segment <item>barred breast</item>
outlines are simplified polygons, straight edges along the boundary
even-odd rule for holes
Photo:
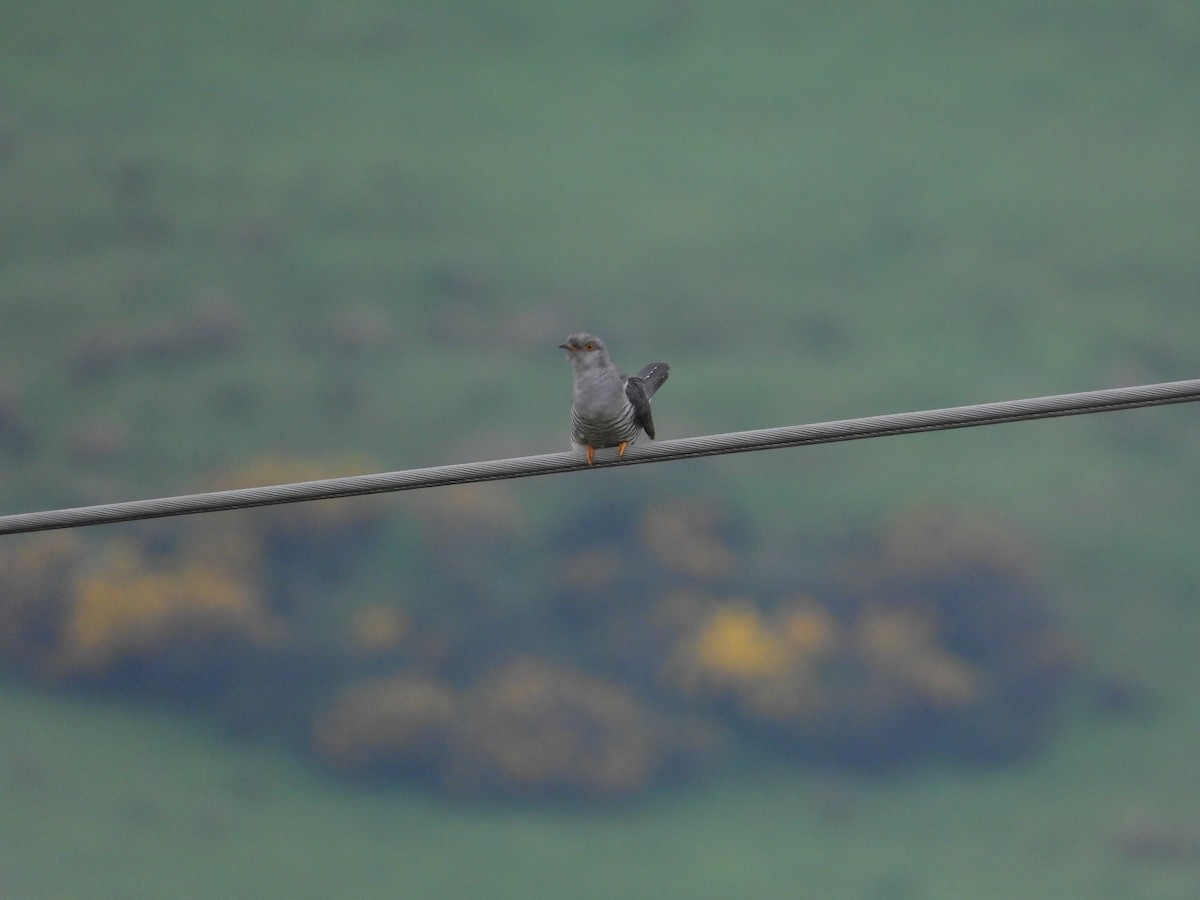
[[[616,446],[624,442],[633,443],[640,429],[636,423],[632,405],[626,400],[618,414],[610,418],[583,418],[573,407],[571,415],[571,439],[577,444],[595,447],[607,447]]]

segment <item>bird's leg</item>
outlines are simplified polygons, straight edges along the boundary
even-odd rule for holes
[[[622,459],[627,446],[628,442],[623,441],[618,444],[618,459]]]
[[[593,460],[595,448],[589,445],[588,444],[585,448],[587,464],[590,466],[593,464]]]

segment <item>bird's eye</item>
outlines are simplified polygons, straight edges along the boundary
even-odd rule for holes
[[[589,342],[584,345],[584,349],[587,351],[594,351],[596,348],[596,344]]]

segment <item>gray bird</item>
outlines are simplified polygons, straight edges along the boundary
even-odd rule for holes
[[[669,365],[660,362],[648,364],[635,376],[625,376],[613,365],[603,341],[591,334],[578,333],[570,336],[560,348],[566,350],[573,372],[571,423],[571,440],[584,447],[588,464],[592,465],[595,449],[616,446],[619,459],[641,431],[653,439],[655,435],[649,401],[668,377]]]

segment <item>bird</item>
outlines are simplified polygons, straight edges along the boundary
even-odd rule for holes
[[[649,363],[635,376],[624,375],[612,362],[605,344],[595,335],[580,332],[571,335],[559,347],[564,350],[573,370],[571,421],[571,439],[573,443],[584,447],[588,466],[592,465],[595,449],[616,446],[619,460],[641,432],[654,440],[655,432],[649,401],[667,379],[670,367],[664,362]]]

